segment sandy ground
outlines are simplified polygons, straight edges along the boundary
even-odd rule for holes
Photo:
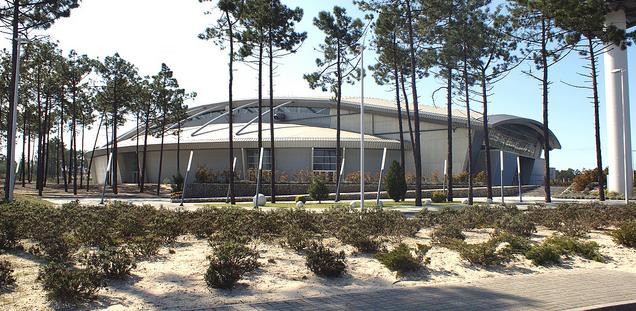
[[[260,254],[259,262],[261,267],[241,281],[238,287],[231,291],[207,289],[203,276],[207,268],[207,256],[212,253],[206,241],[189,236],[180,237],[177,243],[169,248],[163,248],[156,259],[139,263],[132,276],[126,281],[111,281],[106,288],[100,290],[96,301],[89,304],[74,306],[57,305],[48,303],[40,285],[36,280],[38,269],[42,262],[26,253],[0,255],[0,259],[6,259],[13,263],[18,284],[13,291],[0,294],[0,309],[9,310],[94,309],[121,310],[141,310],[201,308],[212,305],[257,302],[326,295],[338,293],[405,286],[429,286],[446,283],[466,284],[480,279],[503,276],[554,272],[564,269],[612,269],[621,271],[636,272],[636,250],[617,245],[604,232],[596,231],[589,234],[589,239],[599,243],[601,252],[606,258],[605,264],[576,257],[565,261],[562,267],[537,267],[524,258],[519,258],[503,266],[485,269],[471,265],[461,259],[458,253],[435,245],[428,254],[432,262],[422,271],[398,278],[370,255],[356,254],[352,247],[340,244],[337,240],[331,239],[325,241],[327,245],[337,250],[344,250],[347,255],[347,272],[345,276],[335,279],[324,279],[313,275],[305,266],[305,261],[302,255],[281,247],[276,242],[255,244]],[[402,241],[414,247],[416,243],[430,244],[431,229],[422,229],[415,238],[408,238]],[[468,243],[483,242],[489,238],[490,229],[466,231]],[[550,230],[541,229],[532,239],[539,241],[552,234]]]

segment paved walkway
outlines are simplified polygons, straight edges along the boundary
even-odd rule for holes
[[[568,271],[535,275],[515,276],[481,280],[468,285],[444,285],[438,286],[401,288],[355,293],[348,293],[331,296],[252,304],[243,304],[218,307],[214,310],[385,310],[389,311],[424,310],[601,310],[636,310],[636,274],[609,270]]]

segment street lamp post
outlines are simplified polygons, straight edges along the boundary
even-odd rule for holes
[[[621,84],[621,108],[623,128],[622,135],[624,158],[623,156],[624,174],[625,176],[624,181],[624,194],[625,204],[629,204],[629,194],[630,196],[629,181],[630,176],[629,174],[633,175],[633,172],[628,172],[628,140],[629,134],[626,129],[628,129],[627,122],[629,122],[629,116],[625,114],[628,110],[625,104],[625,94],[624,77],[625,69],[615,69],[611,71],[614,74],[620,74]]]

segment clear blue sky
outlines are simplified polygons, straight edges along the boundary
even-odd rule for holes
[[[200,105],[227,99],[227,53],[210,43],[197,39],[197,35],[208,25],[214,22],[216,16],[202,14],[210,5],[201,4],[196,0],[84,0],[79,8],[73,11],[71,17],[58,22],[47,32],[67,53],[71,48],[99,59],[118,51],[124,58],[137,65],[142,75],[151,75],[158,71],[162,62],[167,63],[174,71],[182,86],[191,91],[195,91],[200,95],[190,106]],[[595,162],[593,131],[593,111],[589,91],[572,88],[560,82],[581,83],[583,79],[576,73],[584,71],[583,62],[578,55],[573,54],[551,69],[550,126],[561,142],[564,149],[552,152],[552,165],[558,169],[593,167]],[[312,19],[322,10],[329,10],[335,5],[345,6],[351,15],[362,17],[362,13],[349,0],[332,0],[312,1],[288,0],[287,5],[303,7],[306,16],[297,28],[308,32],[308,39],[298,53],[281,60],[275,80],[276,86],[276,96],[331,96],[310,89],[302,78],[303,74],[315,70],[314,60],[318,55],[314,49],[323,39],[322,33],[313,26]],[[511,114],[541,121],[541,90],[538,82],[517,70],[496,86],[489,107],[491,113]],[[237,66],[235,94],[240,98],[256,97],[256,72],[245,66]],[[444,83],[431,77],[420,81],[418,91],[424,104],[432,104],[431,93]],[[387,88],[373,85],[372,78],[367,78],[367,96],[391,99],[394,97]],[[602,107],[601,115],[603,144],[605,148],[605,123],[603,81],[602,75],[600,79]],[[359,85],[345,87],[344,96],[360,96]],[[630,69],[636,70],[635,54],[633,48],[629,50]],[[437,105],[445,105],[444,99],[440,97],[436,99]],[[375,56],[371,55],[367,61],[372,62]],[[2,46],[9,45],[6,39]],[[529,64],[521,67],[527,70]],[[633,95],[635,90],[630,83]]]

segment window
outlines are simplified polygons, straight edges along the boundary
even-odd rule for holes
[[[313,171],[336,171],[337,167],[337,154],[336,149],[322,149],[316,148],[313,152]]]
[[[247,161],[247,169],[258,169],[259,160],[260,154],[260,149],[249,149],[246,151]],[[271,150],[266,148],[263,155],[263,170],[271,170]]]

